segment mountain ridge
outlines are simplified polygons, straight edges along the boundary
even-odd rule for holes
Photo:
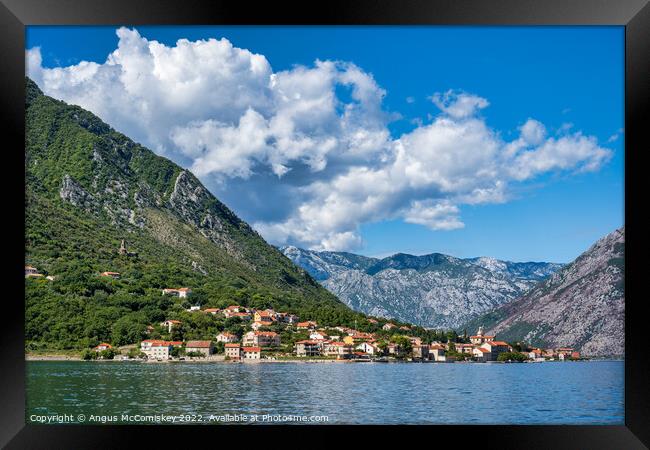
[[[462,259],[439,253],[418,256],[400,253],[383,258],[374,258],[343,252],[323,252],[301,249],[294,246],[279,247],[283,253],[355,310],[382,317],[393,317],[430,327],[457,327],[471,318],[513,299],[520,295],[539,281],[560,268],[562,264],[527,262],[519,263],[484,257]]]
[[[520,298],[491,312],[485,316],[478,318],[467,326],[482,325],[505,339],[525,341],[533,345],[555,347],[559,346],[573,347],[587,356],[620,356],[624,354],[624,326],[625,312],[624,289],[624,257],[625,227],[623,226],[600,239],[572,262]]]

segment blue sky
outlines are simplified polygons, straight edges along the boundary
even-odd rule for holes
[[[200,120],[206,125],[240,120],[212,110],[186,119],[172,138],[129,127],[129,119],[112,110],[108,100],[99,103],[96,95],[83,95],[84,84],[66,90],[59,85],[71,77],[62,72],[44,76],[50,68],[72,67],[81,70],[80,61],[92,61],[101,66],[120,43],[115,27],[28,27],[26,49],[40,48],[40,72],[27,70],[48,94],[87,107],[116,128],[193,171],[221,199],[250,223],[262,223],[258,229],[273,243],[289,243],[316,248],[345,249],[375,257],[400,252],[418,254],[441,252],[461,257],[488,256],[517,261],[542,260],[568,263],[603,235],[623,225],[624,143],[624,28],[618,27],[390,27],[136,27],[142,42],[158,41],[171,49],[178,39],[226,38],[234,47],[264,56],[273,73],[294,71],[298,64],[313,69],[315,60],[351,62],[385,92],[380,105],[387,118],[379,118],[371,107],[359,111],[356,122],[384,123],[392,142],[429,124],[442,114],[430,97],[453,89],[456,99],[464,93],[485,99],[490,106],[475,107],[471,113],[505,144],[517,140],[521,128],[531,117],[543,124],[548,138],[572,132],[594,137],[598,147],[612,153],[594,169],[581,171],[582,162],[542,171],[524,179],[509,175],[505,200],[494,202],[466,201],[466,192],[441,193],[440,185],[432,181],[424,190],[407,188],[380,200],[380,208],[396,210],[380,214],[368,213],[323,230],[318,225],[342,213],[338,210],[311,223],[297,216],[300,205],[318,205],[325,197],[313,196],[314,185],[326,190],[346,169],[335,169],[349,160],[327,155],[327,169],[314,169],[311,159],[281,159],[289,174],[262,173],[269,156],[252,156],[250,174],[234,174],[231,161],[222,160],[188,139],[197,134]],[[431,194],[452,219],[431,216],[412,205],[428,202]],[[353,104],[351,86],[338,84],[335,91],[342,104]],[[267,120],[283,112],[265,103],[254,107]],[[269,187],[278,205],[264,198],[256,208],[254,198]],[[207,136],[225,140],[221,124],[215,129],[200,128]],[[345,77],[351,74],[348,68],[339,68],[337,76]],[[113,75],[105,75],[92,81],[97,85]],[[310,242],[308,232],[322,236]],[[379,163],[362,167],[366,169],[379,169]],[[462,221],[462,228],[447,224]],[[299,197],[308,189],[312,197]],[[415,147],[412,156],[425,151]],[[243,89],[257,89],[252,82]],[[340,196],[337,204],[351,197]],[[332,126],[329,120],[320,130]],[[304,227],[304,233],[293,232]]]

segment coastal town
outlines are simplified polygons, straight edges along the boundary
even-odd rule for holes
[[[382,318],[368,318],[368,325],[375,331],[365,331],[343,326],[321,326],[315,321],[301,321],[297,315],[268,308],[262,310],[239,305],[231,305],[223,309],[190,304],[182,313],[204,315],[213,321],[230,320],[230,329],[199,339],[183,339],[183,320],[172,318],[147,326],[146,333],[150,338],[126,345],[116,346],[109,342],[102,342],[82,354],[83,359],[165,361],[230,361],[235,362],[303,360],[312,361],[387,362],[391,361],[418,362],[531,362],[577,360],[582,356],[572,348],[539,348],[506,342],[484,332],[482,327],[472,336],[453,335],[445,341],[430,341],[410,333],[415,327],[397,324]],[[161,289],[160,295],[173,297],[186,302],[192,298],[192,289],[187,287]],[[25,278],[43,277],[34,266],[25,266]],[[117,280],[121,276],[118,272],[104,271],[99,276]],[[47,277],[51,282],[55,277]]]

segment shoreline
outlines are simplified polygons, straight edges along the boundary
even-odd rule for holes
[[[511,362],[495,361],[485,362],[463,361],[447,362],[425,361],[402,361],[392,360],[386,361],[348,360],[326,359],[279,359],[271,360],[267,359],[253,360],[229,360],[227,361],[222,358],[208,359],[176,360],[143,360],[131,359],[85,360],[78,356],[56,354],[46,355],[31,355],[27,354],[24,361],[49,361],[53,362],[68,361],[90,362],[103,363],[121,363],[170,364],[196,363],[203,364],[262,364],[285,363],[359,363],[402,364],[406,363],[423,364],[476,364],[481,365],[488,364],[538,364],[538,362]],[[577,361],[543,361],[543,363],[584,362],[597,362],[620,361],[624,362],[625,358],[604,358],[600,359],[589,359]]]

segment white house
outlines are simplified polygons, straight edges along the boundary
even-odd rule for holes
[[[222,332],[216,336],[216,341],[218,342],[229,343],[233,343],[238,341],[238,340],[237,336],[231,333],[227,332]]]
[[[490,361],[491,359],[491,352],[488,350],[482,347],[478,347],[473,349],[473,356],[478,360],[476,361],[483,362]]]
[[[240,359],[241,357],[241,347],[239,344],[235,343],[229,343],[225,344],[225,356],[230,358],[231,359]]]
[[[170,332],[171,332],[173,327],[177,326],[181,324],[181,321],[175,320],[167,320],[159,324],[163,327],[167,327],[169,333]]]
[[[180,298],[184,298],[188,297],[191,293],[192,292],[190,288],[177,288],[179,289],[171,288],[167,288],[162,290],[162,294],[165,295],[170,295],[177,296]]]
[[[243,347],[242,350],[242,359],[247,360],[257,360],[261,359],[261,348],[259,347]]]
[[[161,359],[163,360],[170,359],[171,355],[171,351],[173,347],[171,342],[159,340],[146,340],[141,342],[141,351],[146,354],[149,359]]]
[[[429,359],[438,362],[442,362],[446,361],[445,350],[444,346],[443,346],[439,344],[431,344],[429,347]]]
[[[375,355],[381,353],[380,349],[375,345],[367,342],[363,342],[355,347],[356,350],[359,350],[370,355]]]
[[[329,339],[329,336],[325,333],[321,331],[315,331],[310,334],[309,339],[314,340],[324,340]]]

